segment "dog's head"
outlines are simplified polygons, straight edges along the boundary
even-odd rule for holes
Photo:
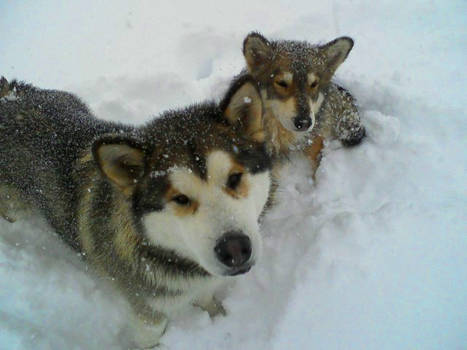
[[[196,105],[181,111],[171,111],[145,126],[140,137],[142,142],[132,137],[102,138],[94,143],[94,156],[103,175],[131,202],[136,222],[142,229],[147,244],[169,251],[181,258],[197,264],[212,275],[234,275],[247,272],[258,258],[261,252],[262,242],[259,231],[258,220],[269,195],[270,179],[270,161],[264,147],[264,134],[262,130],[262,104],[260,96],[253,81],[245,80],[232,89],[220,105],[212,104]]]
[[[259,84],[264,105],[281,123],[283,127],[291,131],[299,133],[311,130],[315,123],[315,116],[321,105],[324,96],[320,91],[328,84],[339,65],[345,60],[353,46],[353,39],[346,37],[341,37],[321,46],[312,46],[306,42],[290,41],[269,41],[260,34],[253,32],[246,37],[243,44],[243,51],[249,72]]]

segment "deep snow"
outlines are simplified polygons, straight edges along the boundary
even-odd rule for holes
[[[65,89],[76,92],[103,118],[139,123],[165,109],[220,95],[231,77],[242,69],[241,43],[248,30],[259,29],[267,36],[323,42],[340,35],[351,35],[357,43],[336,78],[358,98],[369,136],[362,145],[348,150],[334,142],[329,143],[313,184],[305,160],[297,158],[284,173],[279,205],[267,215],[263,227],[265,254],[260,264],[221,293],[229,316],[211,321],[206,313],[194,308],[174,320],[162,342],[170,349],[467,349],[467,150],[465,95],[467,39],[466,26],[467,4],[463,1],[326,1],[278,1],[211,3],[206,1],[159,3],[144,1],[65,2],[52,0],[43,2],[0,2],[0,75],[27,80],[41,87]],[[123,349],[126,302],[89,273],[76,255],[66,248],[40,218],[10,224],[0,218],[0,349]]]

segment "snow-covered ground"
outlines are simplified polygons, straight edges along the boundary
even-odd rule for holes
[[[346,150],[337,143],[329,143],[313,184],[305,161],[297,158],[284,173],[279,205],[267,215],[263,226],[265,257],[249,274],[241,277],[223,293],[228,316],[211,321],[206,313],[194,308],[173,321],[162,341],[170,349],[467,349],[467,124],[466,120],[467,4],[464,0],[440,1],[332,1],[172,1],[168,3],[149,1],[1,1],[0,6],[0,75],[25,80],[45,88],[65,89],[79,94],[101,118],[141,123],[162,110],[221,95],[230,78],[242,69],[241,41],[248,31],[256,29],[271,37],[324,42],[340,35],[351,35],[357,44],[337,74],[337,79],[357,96],[369,136],[362,145]],[[88,273],[80,260],[56,238],[50,228],[39,219],[10,224],[0,218],[0,349],[122,349],[127,303]]]

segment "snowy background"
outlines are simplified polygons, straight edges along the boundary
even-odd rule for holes
[[[242,69],[241,41],[250,30],[260,30],[268,37],[325,42],[343,34],[355,38],[355,48],[337,73],[337,79],[358,98],[368,135],[362,145],[346,150],[337,143],[328,144],[314,184],[310,180],[306,162],[297,158],[285,172],[278,206],[267,215],[263,228],[266,256],[254,269],[223,292],[228,316],[211,321],[205,312],[194,308],[172,322],[162,342],[172,350],[199,349],[467,349],[467,128],[466,115],[467,3],[463,0],[453,1],[331,1],[169,1],[22,1],[0,0],[0,75],[27,81],[41,87],[74,91],[102,118],[139,123],[166,109],[213,97],[218,98],[232,77]],[[39,219],[10,224],[0,218],[0,349],[125,349],[123,338],[127,303],[90,274],[77,257],[56,238],[50,228]]]

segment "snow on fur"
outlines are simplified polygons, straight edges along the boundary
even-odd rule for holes
[[[463,98],[465,92],[462,14],[467,10],[464,2],[415,2],[369,3],[362,0],[350,2],[298,2],[292,7],[282,2],[230,3],[224,7],[208,6],[201,1],[161,7],[149,2],[112,1],[112,15],[106,4],[95,4],[93,16],[85,16],[88,1],[57,7],[55,2],[1,5],[5,20],[0,23],[0,47],[5,49],[0,58],[1,75],[22,79],[44,88],[68,89],[77,93],[103,118],[140,123],[162,110],[211,97],[219,97],[231,78],[242,69],[241,41],[247,32],[259,28],[269,37],[325,42],[341,35],[351,35],[357,44],[337,74],[338,81],[357,97],[368,136],[362,145],[347,150],[337,142],[328,143],[314,183],[305,159],[296,158],[284,171],[278,196],[279,204],[266,216],[262,229],[265,247],[263,260],[248,273],[220,292],[229,315],[212,320],[202,311],[194,307],[174,320],[161,341],[170,349],[371,349],[461,349],[467,342],[467,263],[466,116]],[[91,273],[76,255],[39,218],[12,224],[0,219],[0,349],[125,349],[126,301]],[[53,20],[53,28],[44,24]]]

